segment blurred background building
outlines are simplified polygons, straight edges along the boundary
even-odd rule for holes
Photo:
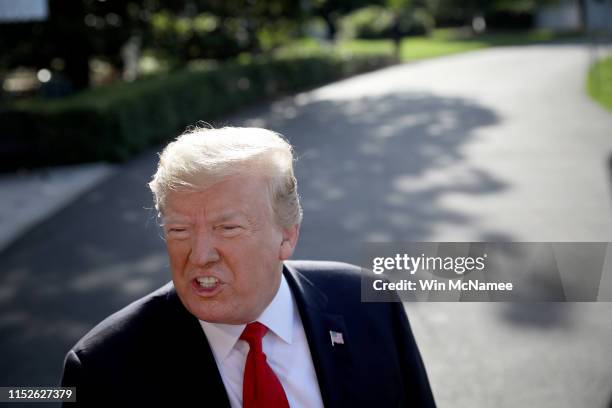
[[[612,33],[612,2],[605,0],[559,0],[558,2],[542,5],[537,12],[536,17],[536,24],[538,27],[559,30],[580,30],[584,28],[589,31],[604,31],[609,34]]]

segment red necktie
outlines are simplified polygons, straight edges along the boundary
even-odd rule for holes
[[[262,349],[262,339],[268,330],[268,328],[259,322],[248,323],[240,338],[249,343],[250,349],[247,356],[244,374],[243,391],[243,408],[288,408],[289,405],[284,391],[282,385],[267,362],[266,357]]]

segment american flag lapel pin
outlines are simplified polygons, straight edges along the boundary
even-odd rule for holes
[[[332,346],[335,346],[337,344],[342,345],[344,344],[344,340],[343,335],[341,332],[331,331],[330,329],[329,334],[330,332],[331,342]]]

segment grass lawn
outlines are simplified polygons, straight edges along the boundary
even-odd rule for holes
[[[417,60],[446,55],[468,51],[486,47],[486,43],[479,41],[459,41],[442,39],[433,37],[429,38],[425,37],[414,37],[405,39],[401,42],[401,50],[400,55],[402,61],[408,61]],[[393,53],[393,45],[391,41],[387,40],[354,40],[340,43],[338,47],[342,50],[358,54],[377,51],[382,52]]]
[[[458,29],[437,29],[430,36],[426,36],[404,38],[401,44],[401,61],[408,61],[418,60],[496,46],[529,44],[554,40],[567,37],[567,34],[555,34],[546,30],[523,31],[513,32],[491,32],[474,36],[470,31]],[[351,40],[339,41],[335,47],[342,52],[347,52],[356,54],[379,53],[393,54],[393,44],[391,40],[382,39],[380,40]],[[280,54],[307,53],[312,52],[325,47],[311,39],[303,39],[279,50]]]
[[[589,71],[587,79],[587,91],[590,96],[606,108],[612,111],[612,57],[607,57],[594,64]]]

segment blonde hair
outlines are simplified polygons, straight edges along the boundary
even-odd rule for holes
[[[279,134],[266,129],[255,128],[225,127],[218,129],[194,129],[182,135],[167,145],[160,155],[158,167],[149,186],[153,194],[155,206],[159,214],[163,214],[165,202],[169,193],[173,191],[201,191],[231,176],[245,174],[257,174],[268,178],[272,209],[275,220],[279,226],[287,228],[300,223],[302,219],[302,214],[293,167],[293,151],[291,145]]]

